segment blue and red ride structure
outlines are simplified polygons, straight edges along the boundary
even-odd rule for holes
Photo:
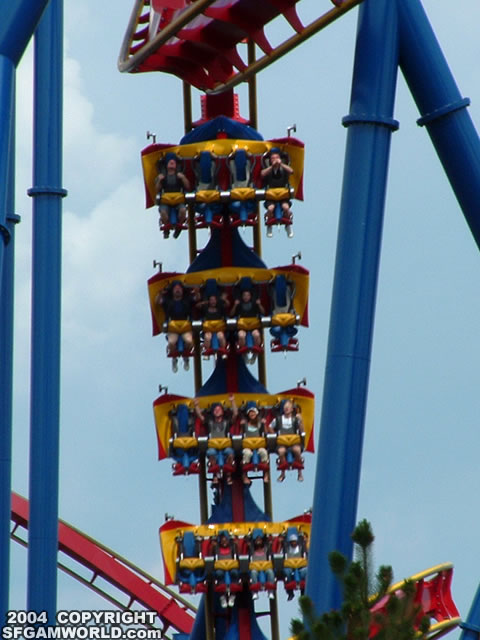
[[[186,134],[179,144],[152,144],[141,152],[147,208],[158,204],[164,242],[173,228],[175,238],[187,227],[187,215],[179,222],[178,207],[188,208],[189,234],[208,226],[211,237],[184,273],[160,271],[148,280],[153,336],[167,335],[167,354],[175,372],[181,360],[187,370],[191,359],[214,358],[214,370],[191,398],[165,392],[154,401],[154,414],[160,460],[171,458],[173,475],[198,476],[204,496],[208,483],[213,489],[212,511],[203,511],[200,525],[169,519],[159,528],[167,584],[177,584],[182,593],[205,593],[191,638],[212,637],[264,638],[256,620],[255,600],[266,597],[272,618],[276,617],[277,582],[283,583],[288,599],[304,592],[311,517],[308,513],[284,522],[272,522],[270,484],[272,480],[271,455],[275,456],[279,482],[290,472],[303,482],[304,452],[313,452],[314,395],[302,385],[272,394],[249,368],[264,354],[267,331],[271,352],[299,350],[298,329],[308,325],[309,272],[297,263],[268,268],[257,253],[242,240],[238,227],[260,231],[259,203],[265,202],[267,235],[269,225],[292,227],[293,216],[284,217],[281,203],[302,198],[303,143],[291,137],[265,141],[259,133],[233,114],[208,119]],[[266,499],[264,508],[257,506],[250,492],[254,481],[262,482]],[[280,174],[279,182],[273,185],[267,176]],[[269,204],[282,213],[269,216]]]

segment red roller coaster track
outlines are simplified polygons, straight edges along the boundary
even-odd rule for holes
[[[59,558],[58,567],[121,609],[129,610],[135,605],[157,612],[161,625],[154,628],[160,628],[163,634],[170,628],[178,632],[189,634],[193,628],[195,609],[192,605],[151,576],[114,552],[65,522],[59,519],[58,539],[60,552],[80,565],[93,572],[89,580],[81,576],[74,567],[66,566]],[[29,501],[12,491],[12,501],[11,518],[14,524],[11,534],[12,539],[27,547],[26,537],[20,535],[28,530],[29,518]],[[99,578],[104,580],[128,597],[128,603],[124,604],[101,587]]]

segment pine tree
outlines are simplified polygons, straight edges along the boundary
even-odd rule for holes
[[[354,530],[352,537],[354,543],[355,559],[351,563],[342,553],[335,551],[329,555],[330,568],[339,581],[343,592],[343,602],[340,609],[317,615],[312,602],[308,597],[302,596],[299,601],[303,620],[293,619],[290,626],[291,632],[301,640],[367,640],[371,636],[377,640],[422,640],[427,634],[430,624],[428,616],[419,619],[419,606],[414,603],[415,585],[407,580],[399,593],[386,595],[393,579],[393,572],[391,566],[381,566],[373,577],[372,566],[372,548],[374,537],[370,523],[363,519]],[[370,611],[375,604],[379,603],[384,597],[387,605],[381,611],[375,612]]]

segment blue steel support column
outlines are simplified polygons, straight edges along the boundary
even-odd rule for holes
[[[33,199],[32,358],[30,448],[30,513],[28,567],[27,608],[38,612],[46,610],[51,624],[55,621],[58,530],[59,407],[60,389],[61,245],[61,224],[62,198],[67,193],[61,188],[62,172],[62,128],[63,8],[62,0],[50,0],[35,35],[34,187],[28,192]]]
[[[15,225],[20,219],[14,212],[14,175],[15,167],[14,138],[15,122],[13,116],[10,123],[11,131],[12,151],[9,158],[9,171],[6,190],[7,196],[6,224],[5,229],[7,240],[4,253],[4,261],[2,279],[0,283],[0,390],[0,506],[0,620],[4,622],[6,613],[9,608],[9,579],[11,503],[11,464],[12,442],[12,398],[13,376],[13,332],[14,272],[15,235],[14,231]]]
[[[469,99],[463,99],[459,91],[431,27],[419,0],[402,0],[398,2],[400,45],[400,66],[422,116],[417,123],[426,127],[468,223],[477,244],[480,248],[480,140],[466,108],[469,103]]]
[[[466,620],[461,623],[462,632],[460,636],[460,640],[478,640],[480,632],[480,587],[479,585]]]
[[[9,233],[7,227],[7,219],[8,203],[10,196],[10,159],[14,149],[14,130],[12,124],[14,120],[15,90],[15,67],[13,62],[8,58],[0,54],[0,169],[0,287],[2,283],[2,276],[5,247],[9,238]]]
[[[9,183],[8,179],[9,163],[9,157],[12,151],[12,129],[10,125],[13,118],[14,98],[15,69],[34,31],[36,25],[46,5],[49,0],[11,0],[7,2],[3,2],[0,8],[0,284],[1,286],[5,247],[8,236],[6,225],[7,207]]]
[[[350,112],[343,122],[348,128],[345,166],[339,226],[320,432],[313,509],[307,592],[320,613],[338,605],[340,600],[339,590],[328,564],[328,553],[338,549],[349,557],[352,552],[351,533],[355,525],[375,306],[390,144],[392,132],[399,124],[392,119],[398,66],[398,40],[396,4],[390,0],[366,0],[360,6]]]
[[[14,134],[15,124],[15,70],[48,0],[12,0],[1,4],[0,11],[0,408],[0,440],[1,444],[0,461],[0,621],[5,619],[5,612],[8,608],[9,572],[11,466],[12,416],[13,295],[14,243],[14,225],[20,219],[14,214],[15,162]]]

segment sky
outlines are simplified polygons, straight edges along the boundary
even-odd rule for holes
[[[199,522],[198,490],[195,478],[172,478],[168,461],[158,462],[152,405],[161,383],[173,393],[193,393],[193,373],[171,373],[163,337],[152,338],[146,281],[154,273],[153,260],[162,261],[164,269],[183,271],[188,267],[187,238],[162,240],[155,209],[145,210],[139,151],[147,145],[146,130],[157,133],[157,141],[177,143],[183,134],[182,89],[179,79],[163,74],[120,75],[115,64],[134,2],[121,0],[113,6],[93,0],[65,1],[65,89],[64,186],[70,194],[64,201],[63,239],[60,517],[162,580],[158,530],[167,512],[187,522]],[[426,132],[415,123],[419,115],[400,73],[394,114],[401,126],[392,138],[358,513],[371,521],[376,536],[374,564],[392,564],[396,581],[439,563],[454,562],[453,598],[465,618],[480,579],[477,533],[480,522],[475,500],[480,490],[478,467],[480,398],[476,376],[480,353],[479,253]],[[356,9],[258,75],[258,127],[265,139],[284,136],[289,125],[296,123],[296,136],[305,142],[305,202],[294,204],[295,237],[290,241],[281,233],[263,242],[263,258],[269,267],[287,264],[300,249],[302,265],[311,271],[310,329],[300,329],[300,353],[267,355],[267,388],[273,392],[291,388],[304,377],[317,398],[315,427],[318,435],[346,135],[340,119],[348,113],[357,15]],[[30,299],[31,277],[31,203],[25,192],[31,186],[32,52],[29,47],[17,72],[17,166],[16,209],[23,219],[16,232],[16,270],[14,428],[12,485],[15,491],[28,495]],[[449,0],[424,0],[423,4],[463,96],[472,98],[469,112],[478,130],[480,119],[479,38],[480,6],[472,2],[458,11]],[[274,485],[274,519],[281,520],[299,514],[312,503],[316,456],[307,454],[304,484],[298,486],[292,473],[281,486]],[[59,575],[58,608],[104,609],[105,602],[69,578]],[[12,545],[11,608],[25,607],[26,550]],[[288,637],[288,621],[298,610],[279,587],[282,637]],[[298,13],[306,20],[331,7],[328,0],[301,0]],[[269,31],[273,40],[291,35],[282,23]],[[240,111],[247,116],[248,104],[244,87],[239,87]],[[193,91],[194,119],[200,116],[200,97]]]

